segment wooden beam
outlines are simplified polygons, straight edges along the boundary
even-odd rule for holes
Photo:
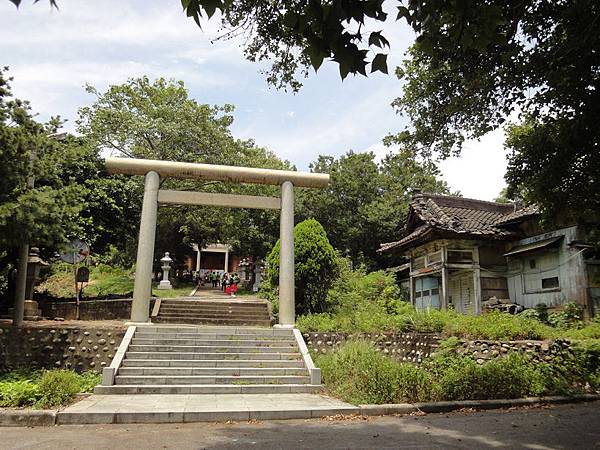
[[[280,199],[275,197],[263,197],[243,195],[211,193],[187,191],[159,190],[158,195],[158,204],[198,205],[215,206],[238,208],[265,209],[280,209]]]

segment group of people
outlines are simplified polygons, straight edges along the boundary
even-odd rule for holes
[[[198,277],[196,280],[197,284],[202,286],[209,283],[211,284],[213,288],[219,288],[229,296],[235,297],[238,291],[238,285],[240,282],[240,278],[238,274],[234,272],[235,273],[230,274],[226,272],[221,275],[220,273],[214,270],[204,275],[204,278]]]

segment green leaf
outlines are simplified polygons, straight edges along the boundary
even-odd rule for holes
[[[374,71],[379,71],[383,73],[388,74],[387,60],[387,56],[388,55],[380,53],[376,55],[371,64],[371,73],[376,72]]]
[[[381,35],[381,31],[377,31],[379,32],[373,32],[370,34],[368,43],[370,47],[371,46],[374,45],[379,47],[382,48],[387,45],[389,48],[389,42],[386,38]]]
[[[405,17],[408,23],[409,22],[410,24],[410,20],[411,18],[409,10],[405,7],[403,6],[399,6],[398,9],[398,13],[396,19],[396,20],[400,20],[403,17]]]
[[[321,66],[324,59],[325,55],[316,45],[310,45],[306,50],[306,54],[308,55],[311,64],[315,71],[316,72]]]

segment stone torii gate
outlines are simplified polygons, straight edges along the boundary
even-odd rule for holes
[[[294,186],[312,188],[326,187],[329,182],[329,175],[325,174],[254,168],[154,160],[123,158],[107,158],[105,165],[110,174],[145,175],[145,183],[139,235],[131,318],[131,322],[140,324],[149,322],[149,312],[158,204],[204,205],[241,208],[280,209],[280,262],[279,285],[279,327],[293,327],[295,323],[294,248]],[[160,177],[191,178],[196,179],[281,186],[281,198],[183,191],[159,190]]]

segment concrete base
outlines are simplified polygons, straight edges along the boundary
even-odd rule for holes
[[[160,281],[159,285],[157,287],[158,290],[168,290],[172,289],[172,286],[169,280],[162,280],[164,281]]]
[[[326,396],[311,394],[233,394],[191,395],[93,395],[59,412],[57,416],[57,424],[82,424],[200,422],[264,420],[316,418],[340,414],[356,414],[361,410],[357,407]]]
[[[272,328],[285,329],[290,329],[290,330],[295,328],[295,325],[293,324],[276,324],[272,326],[274,327]]]

